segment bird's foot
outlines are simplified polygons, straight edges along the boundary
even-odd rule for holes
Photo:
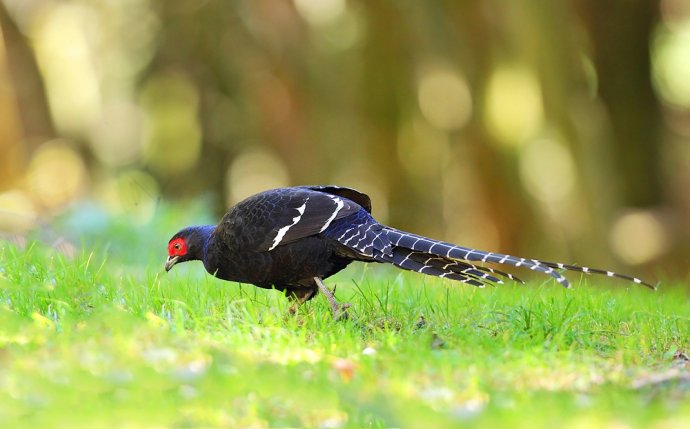
[[[351,305],[348,303],[338,304],[335,298],[334,294],[336,287],[331,290],[326,287],[320,278],[316,277],[315,276],[314,280],[318,287],[321,293],[325,295],[333,312],[333,316],[335,320],[339,320],[348,319],[349,317],[347,310]]]
[[[336,308],[333,308],[334,320],[347,320],[349,319],[349,315],[348,310],[351,306],[351,304],[349,303],[342,303],[344,304],[336,305]]]

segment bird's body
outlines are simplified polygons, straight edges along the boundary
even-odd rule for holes
[[[500,276],[520,281],[512,275],[487,267],[474,265],[473,262],[494,263],[523,267],[552,276],[561,284],[568,287],[568,282],[558,269],[600,274],[623,278],[636,283],[652,286],[636,278],[607,271],[517,257],[462,247],[397,230],[378,223],[371,215],[371,203],[368,196],[352,189],[333,186],[313,186],[273,189],[251,196],[231,208],[217,225],[187,227],[174,235],[169,244],[168,271],[175,263],[190,260],[202,260],[207,271],[219,278],[283,291],[300,302],[310,299],[320,290],[328,296],[335,313],[335,301],[321,281],[343,269],[352,261],[392,263],[400,268],[480,286],[489,283],[502,283]]]

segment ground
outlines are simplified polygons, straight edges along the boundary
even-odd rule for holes
[[[157,257],[134,257],[116,244],[98,247],[83,244],[72,249],[29,241],[21,245],[0,242],[0,427],[128,427],[354,427],[617,427],[690,428],[690,301],[683,285],[665,281],[658,292],[610,279],[575,275],[573,289],[567,291],[550,280],[534,278],[527,285],[509,284],[481,289],[410,273],[364,266],[349,268],[326,283],[338,285],[337,296],[352,303],[350,320],[333,321],[327,302],[322,296],[302,307],[296,316],[288,313],[289,304],[279,292],[219,281],[205,274],[200,264],[185,263],[169,274],[164,273],[165,240]]]

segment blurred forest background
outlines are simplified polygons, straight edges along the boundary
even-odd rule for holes
[[[690,0],[451,1],[333,0],[0,0],[0,231],[24,234],[85,200],[95,201],[115,216],[124,215],[141,224],[150,221],[162,201],[188,202],[209,195],[217,215],[244,197],[266,188],[300,184],[336,184],[355,187],[373,196],[375,217],[396,227],[470,246],[534,257],[623,268],[654,278],[687,277],[690,237]]]

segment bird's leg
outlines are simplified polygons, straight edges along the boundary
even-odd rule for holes
[[[290,300],[294,301],[288,310],[290,314],[295,314],[300,306],[305,302],[312,298],[315,294],[316,290],[309,288],[298,288],[286,293],[286,294]]]
[[[333,312],[333,315],[336,320],[342,318],[348,318],[347,310],[350,306],[350,304],[346,303],[339,305],[336,300],[334,295],[335,287],[333,291],[332,291],[326,287],[320,278],[314,276],[314,280],[319,289],[326,297],[330,305]]]
[[[307,300],[298,298],[293,298],[294,301],[288,310],[289,314],[293,315],[297,313],[297,309]]]

